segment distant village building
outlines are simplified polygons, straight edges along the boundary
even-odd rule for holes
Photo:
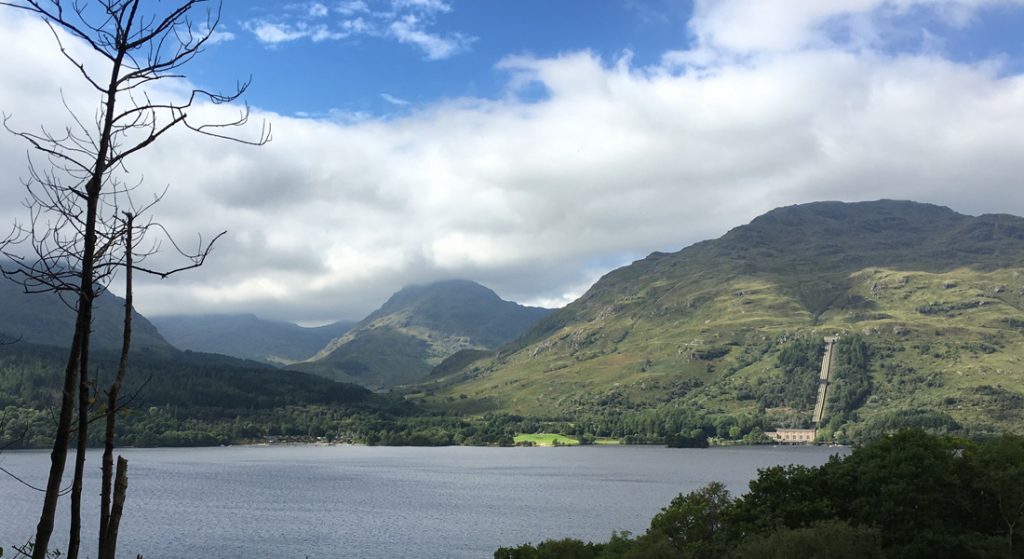
[[[784,444],[799,444],[814,443],[816,436],[816,429],[780,429],[775,431],[765,432],[765,435],[776,442]]]

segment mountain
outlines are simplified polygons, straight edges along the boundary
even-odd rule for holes
[[[0,340],[17,339],[27,343],[69,348],[77,314],[55,293],[25,294],[20,285],[0,277]],[[94,302],[91,344],[94,349],[121,349],[124,299],[105,291]],[[167,350],[172,349],[153,325],[144,317],[133,311],[132,349]]]
[[[463,349],[494,349],[513,340],[550,311],[546,309],[527,307],[500,299],[492,290],[473,282],[462,280],[450,280],[427,285],[408,286],[396,293],[380,308],[372,313],[345,334],[330,342],[310,361],[292,366],[297,369],[375,388],[384,388],[422,379],[447,357]]]
[[[332,340],[344,334],[353,326],[355,322],[341,321],[319,327],[305,328],[292,323],[262,320],[251,314],[235,315],[181,315],[152,317],[151,321],[168,342],[179,349],[221,354],[269,363],[288,364],[307,359],[314,355]]]
[[[470,413],[497,411],[569,419],[672,409],[704,414],[726,425],[809,426],[815,399],[824,337],[838,334],[836,376],[830,387],[825,422],[831,432],[866,433],[896,426],[923,426],[954,430],[1021,430],[1024,394],[1024,219],[1007,215],[966,216],[937,205],[883,200],[859,203],[821,202],[776,209],[714,240],[701,242],[671,254],[657,253],[605,275],[578,300],[542,319],[520,338],[497,353],[409,391],[410,397],[434,406]]]

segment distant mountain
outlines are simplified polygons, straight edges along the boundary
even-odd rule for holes
[[[184,315],[151,317],[151,321],[168,342],[179,349],[221,354],[275,364],[287,364],[308,359],[313,356],[328,343],[353,327],[355,321],[341,321],[319,327],[308,328],[287,322],[262,320],[251,314],[229,315]]]
[[[76,312],[63,302],[59,296],[52,293],[26,294],[19,285],[4,278],[0,278],[0,339],[18,339],[28,343],[69,348],[76,318]],[[94,349],[120,349],[122,341],[122,331],[124,307],[124,300],[108,292],[103,292],[94,303],[91,344]],[[149,321],[138,313],[133,313],[132,345],[134,349],[155,349],[168,350],[172,348]]]
[[[820,202],[776,209],[712,241],[701,242],[671,254],[658,253],[607,274],[578,300],[544,317],[525,334],[490,358],[467,360],[459,370],[412,391],[418,400],[471,413],[494,411],[573,418],[591,417],[597,426],[610,417],[659,409],[708,414],[724,425],[800,426],[810,423],[824,336],[842,335],[836,351],[844,372],[829,395],[828,431],[869,432],[897,426],[1021,430],[1024,417],[1024,219],[1007,215],[966,216],[936,205],[886,200],[860,203]]]
[[[500,299],[492,290],[473,282],[462,280],[450,280],[423,286],[409,286],[394,294],[380,309],[376,310],[345,334],[330,342],[309,362],[293,365],[297,369],[375,388],[389,387],[422,379],[447,357],[463,349],[494,349],[512,341],[550,311],[546,309],[527,307]]]

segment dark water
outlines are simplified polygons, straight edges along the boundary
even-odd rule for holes
[[[186,449],[131,449],[122,451],[129,461],[129,490],[119,549],[126,558],[142,552],[147,559],[240,558],[318,559],[489,558],[496,547],[563,537],[605,541],[613,530],[643,532],[652,517],[677,494],[694,490],[715,479],[724,482],[735,493],[742,493],[759,468],[779,464],[821,465],[832,454],[846,450],[815,447],[734,447],[693,450],[641,447],[507,448],[423,448],[275,446]],[[0,547],[23,542],[33,534],[42,496],[0,473]],[[47,452],[6,452],[0,456],[0,466],[42,487],[49,462]],[[99,455],[89,454],[85,556],[94,557]],[[66,545],[66,512],[54,536],[58,546]]]

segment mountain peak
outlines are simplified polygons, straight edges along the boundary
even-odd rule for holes
[[[392,312],[398,309],[432,299],[462,299],[471,298],[479,300],[496,301],[501,301],[500,297],[490,289],[478,283],[469,280],[459,279],[450,279],[427,284],[415,284],[407,285],[391,296],[378,312]]]
[[[781,218],[805,218],[814,216],[825,219],[842,220],[864,218],[874,219],[880,216],[895,215],[903,217],[918,216],[944,217],[963,216],[945,206],[906,200],[880,199],[872,201],[851,202],[833,201],[821,201],[778,207],[756,218],[752,222]]]
[[[346,334],[332,341],[309,363],[297,367],[302,369],[375,387],[390,386],[424,377],[445,358],[462,349],[493,350],[517,337],[549,311],[545,309],[531,308],[503,300],[489,288],[469,280],[451,279],[424,285],[409,285],[396,292],[380,308],[369,315]]]

